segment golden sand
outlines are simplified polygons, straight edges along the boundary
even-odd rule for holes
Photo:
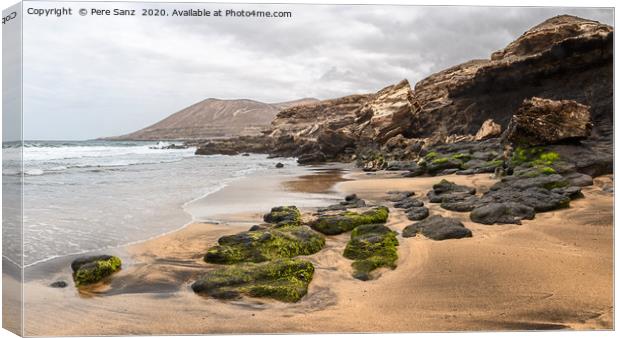
[[[325,249],[309,258],[315,265],[316,271],[307,296],[297,304],[286,304],[264,299],[246,298],[239,301],[222,301],[196,295],[190,289],[191,282],[210,265],[202,261],[203,254],[220,236],[246,230],[250,222],[260,222],[260,212],[237,215],[229,222],[221,224],[192,224],[176,232],[127,248],[121,253],[124,263],[123,270],[115,275],[110,284],[79,294],[73,286],[58,290],[46,286],[57,277],[69,278],[70,272],[67,264],[54,274],[34,279],[26,283],[26,335],[81,335],[337,332],[396,332],[474,330],[579,329],[613,329],[613,196],[601,190],[602,178],[597,185],[583,189],[586,198],[573,201],[569,209],[537,214],[536,218],[521,225],[483,225],[470,222],[467,213],[450,212],[430,203],[431,214],[441,214],[459,218],[473,231],[474,237],[456,240],[434,241],[421,237],[400,239],[398,267],[394,270],[382,270],[378,279],[364,282],[351,277],[350,261],[341,256],[349,234],[328,237]],[[412,190],[422,197],[439,178],[401,178],[391,174],[368,175],[356,173],[347,177],[349,181],[322,179],[320,187],[340,195],[355,192],[361,198],[380,203],[388,190]],[[475,186],[482,192],[495,182],[487,175],[445,177],[458,183]],[[388,226],[400,232],[409,223],[402,211],[392,208]],[[306,177],[295,182],[283,183],[282,188],[304,191]],[[239,197],[244,195],[238,187],[224,192]],[[317,193],[317,185],[311,185],[310,192]]]

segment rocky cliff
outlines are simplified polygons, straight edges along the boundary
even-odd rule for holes
[[[436,145],[479,141],[497,138],[525,102],[533,98],[556,101],[575,101],[558,105],[562,107],[581,107],[588,110],[589,117],[588,136],[563,140],[559,143],[579,140],[598,155],[612,157],[613,121],[613,28],[598,22],[567,15],[552,18],[532,28],[503,49],[492,53],[489,59],[469,61],[431,75],[417,83],[414,88],[405,80],[374,93],[350,96],[282,110],[275,117],[264,142],[272,155],[295,156],[303,163],[335,160],[340,161],[358,160],[363,163],[379,159],[385,164],[389,160],[418,159]],[[212,151],[218,145],[211,144]]]
[[[209,98],[188,107],[148,127],[126,135],[108,138],[114,140],[187,140],[206,139],[218,137],[245,136],[253,136],[258,135],[268,127],[273,119],[280,110],[298,105],[302,105],[319,101],[311,98],[287,102],[269,104],[257,101],[244,99],[236,100],[225,100]]]

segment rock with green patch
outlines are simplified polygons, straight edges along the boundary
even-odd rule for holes
[[[426,169],[429,174],[434,175],[438,173],[447,169],[462,169],[463,161],[459,159],[451,157],[440,157],[432,160],[426,163]]]
[[[263,219],[266,223],[270,223],[275,224],[278,226],[296,226],[301,224],[301,213],[296,206],[281,206],[272,208],[270,212],[264,215]]]
[[[83,257],[76,259],[70,264],[73,271],[73,278],[76,286],[82,286],[96,283],[101,281],[120,269],[122,264],[121,259],[115,256],[105,255],[95,256]]]
[[[379,206],[361,213],[347,211],[335,214],[330,214],[320,215],[313,221],[310,224],[312,228],[326,235],[335,235],[350,231],[358,226],[366,224],[373,224],[384,223],[388,220],[389,211],[387,207]]]
[[[236,299],[244,295],[252,297],[259,297],[270,298],[285,302],[296,302],[300,300],[307,294],[308,286],[313,277],[314,267],[311,262],[301,259],[279,259],[261,263],[245,263],[222,267],[209,271],[191,285],[194,292],[220,299]]]
[[[308,255],[313,254],[321,250],[325,244],[325,240],[323,236],[306,226],[288,226],[284,227],[274,227],[242,232],[234,235],[226,236],[221,237],[218,241],[218,245],[210,248],[204,256],[204,260],[209,263],[222,264],[233,264],[243,262],[261,262],[281,258],[288,258],[303,255]]]
[[[367,280],[371,279],[371,272],[381,267],[385,267],[393,269],[396,267],[398,241],[396,237],[397,234],[384,225],[380,224],[365,224],[357,227],[352,231],[350,240],[346,246],[343,255],[347,258],[353,260],[352,266],[354,270],[353,276],[357,279],[363,280]]]

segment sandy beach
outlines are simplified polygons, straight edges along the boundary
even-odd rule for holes
[[[610,181],[610,177],[596,178],[594,186],[583,188],[585,198],[573,200],[569,209],[537,214],[535,219],[519,225],[483,225],[470,222],[467,213],[450,212],[427,202],[432,213],[460,218],[473,233],[473,238],[435,241],[422,237],[400,238],[398,266],[393,270],[383,269],[379,278],[371,281],[356,280],[351,275],[351,261],[341,255],[350,234],[327,236],[326,248],[308,258],[317,268],[307,294],[300,302],[292,304],[247,297],[237,301],[223,301],[194,294],[189,285],[203,272],[215,266],[202,261],[204,253],[221,236],[247,230],[250,225],[259,223],[271,205],[296,204],[308,215],[314,210],[310,206],[322,201],[325,205],[352,192],[371,203],[390,205],[383,200],[389,190],[412,190],[422,197],[440,177],[403,178],[394,173],[365,174],[347,167],[342,170],[332,166],[301,175],[256,180],[255,176],[240,180],[192,207],[221,210],[216,222],[197,222],[165,235],[110,252],[123,258],[123,269],[105,284],[78,292],[70,280],[69,257],[48,262],[27,271],[25,335],[90,335],[337,332],[396,332],[486,330],[613,329],[613,194],[604,192],[601,187]],[[487,174],[442,177],[458,183],[474,186],[482,193],[496,181]],[[399,232],[411,223],[399,209],[390,208],[389,227]],[[62,289],[50,288],[49,283],[60,279],[68,281],[70,286]]]

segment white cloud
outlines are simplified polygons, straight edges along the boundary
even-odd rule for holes
[[[155,18],[143,17],[80,17],[48,18],[26,17],[24,27],[25,137],[31,139],[82,139],[121,134],[141,128],[193,103],[209,97],[230,99],[247,98],[268,102],[276,102],[311,96],[323,98],[374,91],[407,77],[413,83],[443,68],[474,58],[485,58],[511,41],[530,27],[554,15],[569,13],[610,23],[614,20],[612,10],[596,9],[442,7],[290,5],[152,4],[167,9],[192,7],[263,9],[292,11],[293,17],[289,19],[176,17]],[[99,7],[129,6],[140,7],[137,3],[102,3]],[[41,2],[38,7],[60,5]]]

